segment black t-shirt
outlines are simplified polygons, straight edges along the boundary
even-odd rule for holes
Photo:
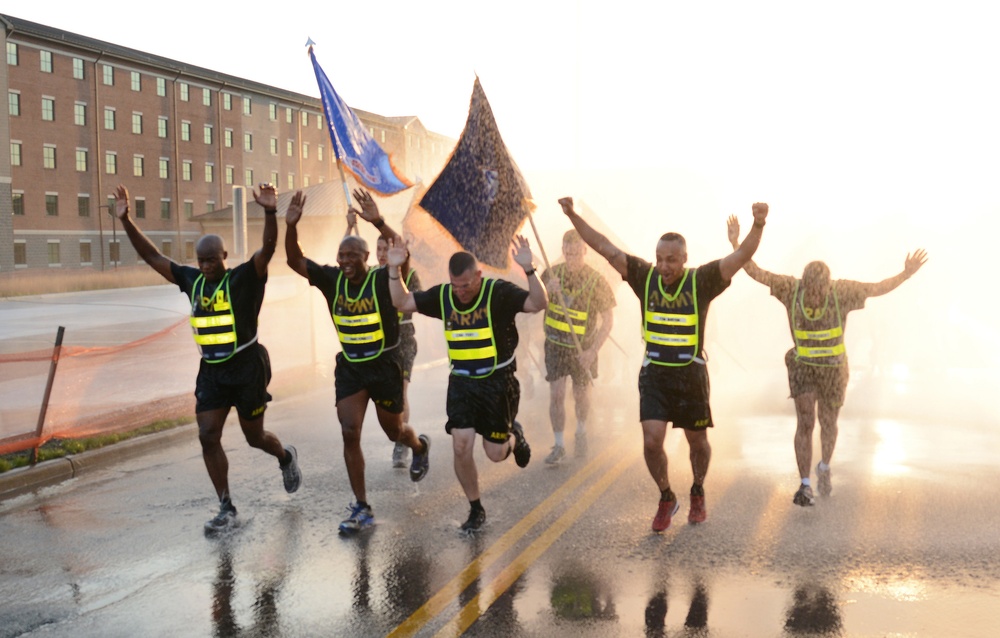
[[[257,334],[258,316],[262,306],[267,278],[267,274],[259,278],[252,259],[228,271],[230,300],[235,320],[237,339],[238,344],[248,344]],[[179,288],[187,297],[190,303],[192,289],[201,272],[198,268],[178,264],[171,261],[170,267],[172,275]],[[215,293],[218,282],[205,282],[203,292],[206,297],[210,297]]]
[[[388,285],[388,270],[384,267],[375,267],[373,275],[374,279],[373,288],[382,324],[382,329],[385,336],[385,348],[396,346],[399,338],[399,326],[398,315],[393,305]],[[331,315],[332,321],[332,309],[337,300],[337,283],[341,270],[338,266],[320,265],[307,258],[307,271],[309,283],[319,289],[327,300],[327,308]],[[347,294],[354,299],[361,291],[360,287],[347,282]]]
[[[723,280],[718,259],[699,266],[695,270],[697,289],[698,321],[698,343],[704,349],[704,331],[710,302],[729,287],[731,280]],[[639,298],[640,316],[644,316],[645,309],[644,304],[648,271],[653,267],[651,263],[631,255],[627,255],[627,274],[625,280]],[[671,295],[676,293],[683,278],[670,286],[664,286],[664,290]],[[653,278],[659,277],[654,271]],[[683,296],[678,298],[683,300]]]
[[[502,363],[513,357],[518,343],[518,335],[515,323],[515,315],[523,310],[524,304],[529,295],[528,291],[510,282],[496,278],[490,302],[489,312],[497,345],[497,360]],[[442,320],[441,288],[451,284],[438,284],[426,291],[419,291],[412,293],[419,313]],[[462,304],[455,299],[456,307],[460,310],[464,311],[472,307],[476,300],[469,304]]]

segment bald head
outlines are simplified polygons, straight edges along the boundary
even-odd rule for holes
[[[362,252],[367,254],[369,251],[367,242],[361,236],[351,235],[343,238],[340,244],[340,249],[348,249]]]
[[[196,253],[199,269],[204,275],[207,281],[213,282],[219,280],[224,276],[226,269],[225,260],[227,256],[223,240],[220,236],[212,234],[201,237],[196,245]]]

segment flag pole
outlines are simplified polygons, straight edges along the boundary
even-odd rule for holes
[[[564,316],[569,327],[569,332],[578,355],[582,357],[583,351],[582,346],[577,336],[573,322],[560,285],[557,295],[557,303]],[[533,214],[529,212],[528,217],[532,230],[539,247],[546,270],[551,268],[542,242],[536,226],[533,220]],[[581,366],[587,378],[588,384],[593,384],[593,379],[590,373],[590,370]]]
[[[331,141],[336,159],[336,163],[344,192],[346,205],[349,210],[352,204],[350,193],[348,188],[345,174],[342,163],[342,153],[337,138],[336,134],[331,134]],[[307,51],[311,59],[313,59],[313,42],[310,37],[307,43],[308,48]],[[360,235],[360,231],[355,228],[357,234]],[[347,213],[345,212],[345,218]]]

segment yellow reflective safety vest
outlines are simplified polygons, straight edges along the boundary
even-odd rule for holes
[[[801,279],[796,284],[791,313],[792,330],[797,361],[811,365],[836,367],[846,364],[843,323],[835,287],[832,286],[825,299],[823,308],[810,317],[804,305],[805,290],[801,290]],[[833,302],[832,310],[830,306],[831,297]]]
[[[457,309],[453,297],[451,284],[443,284],[440,289],[440,301],[445,334],[452,374],[472,378],[482,378],[490,376],[494,371],[507,365],[513,360],[513,356],[508,361],[498,364],[498,351],[490,311],[490,303],[495,279],[484,278],[478,299],[470,309],[463,311]]]
[[[565,264],[560,264],[552,268],[552,275],[559,278],[560,284],[564,289],[564,296],[568,295],[574,299],[574,304],[567,303],[565,308],[559,303],[557,298],[550,298],[546,311],[544,322],[546,340],[565,347],[576,347],[570,332],[572,324],[572,331],[576,333],[578,340],[582,343],[589,327],[590,313],[590,307],[593,297],[591,293],[597,282],[598,273],[593,272],[584,281],[578,290],[565,290],[564,283]]]
[[[676,292],[669,296],[663,289],[661,279],[655,269],[651,267],[647,276],[644,301],[643,334],[646,345],[646,359],[654,364],[668,366],[685,366],[696,360],[700,362],[699,325],[696,273],[693,269],[686,269]]]
[[[248,344],[238,345],[235,320],[229,288],[230,271],[228,270],[211,295],[206,296],[204,290],[206,282],[204,274],[199,274],[191,289],[191,314],[190,321],[195,341],[205,362],[220,363],[229,359],[238,352],[256,341],[256,336]]]
[[[377,296],[374,289],[375,273],[377,269],[370,268],[357,296],[352,299],[348,293],[348,282],[341,271],[338,275],[336,286],[336,300],[331,306],[331,315],[337,331],[343,354],[351,362],[367,361],[378,357],[385,349],[385,338]]]

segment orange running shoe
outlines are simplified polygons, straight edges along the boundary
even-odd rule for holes
[[[704,522],[707,517],[707,513],[705,505],[705,499],[704,495],[690,495],[690,506],[688,520],[689,524],[695,524]]]
[[[678,512],[679,504],[675,497],[673,500],[660,500],[658,506],[657,512],[652,523],[652,530],[658,533],[662,532],[670,527],[672,516]]]

